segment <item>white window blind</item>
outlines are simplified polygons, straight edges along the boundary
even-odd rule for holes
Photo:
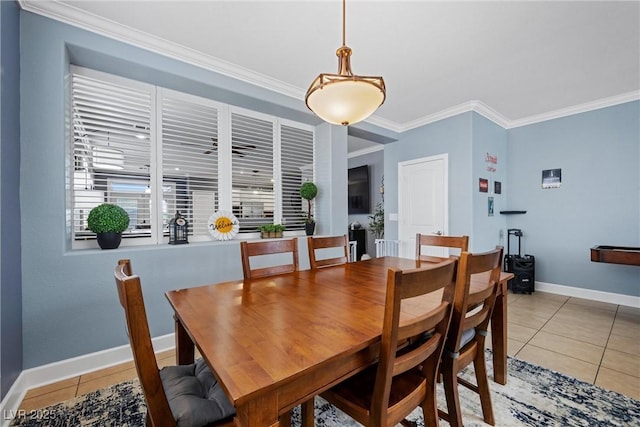
[[[261,224],[274,224],[275,201],[274,190],[274,126],[273,121],[260,118],[247,114],[232,112],[231,117],[232,186],[232,195],[233,213],[239,220],[241,232],[256,232]]]
[[[300,195],[299,190],[302,183],[313,180],[313,157],[314,135],[313,131],[282,124],[280,128],[281,177],[282,193],[282,221],[286,226],[288,230],[304,229],[307,205]]]
[[[80,240],[94,235],[87,230],[87,216],[92,208],[104,202],[117,204],[125,209],[130,217],[129,229],[122,233],[124,237],[150,237],[151,201],[149,190],[150,182],[151,146],[150,141],[152,94],[148,86],[141,84],[137,88],[104,81],[93,77],[93,73],[81,74],[73,73],[72,78],[73,156],[72,193],[73,206],[72,225],[74,238]]]
[[[218,208],[218,149],[219,145],[218,124],[218,110],[212,101],[166,90],[163,90],[161,99],[162,123],[162,165],[163,187],[172,191],[163,191],[163,228],[167,229],[169,220],[179,211],[189,222],[189,233],[193,240],[209,239],[208,219]]]
[[[213,240],[208,228],[209,217],[217,210],[232,210],[239,220],[242,233],[257,233],[259,225],[277,223],[285,224],[288,231],[303,229],[304,207],[299,195],[300,183],[313,179],[313,157],[314,131],[312,127],[220,103],[207,99],[83,68],[71,66],[71,95],[72,137],[70,145],[71,169],[69,175],[70,225],[72,232],[73,248],[95,247],[94,234],[87,229],[87,216],[92,208],[104,202],[117,204],[125,209],[130,217],[130,227],[123,234],[123,245],[166,243],[168,239],[168,223],[178,211],[189,221],[189,241]]]

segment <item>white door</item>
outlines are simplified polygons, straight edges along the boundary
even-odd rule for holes
[[[415,258],[415,239],[416,233],[427,234],[447,234],[448,228],[448,154],[443,154],[436,156],[429,157],[399,163],[398,178],[398,192],[399,196],[398,205],[399,236],[400,244],[400,257]],[[435,250],[432,255],[445,256]]]

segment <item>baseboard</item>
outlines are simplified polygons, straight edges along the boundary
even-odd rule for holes
[[[535,281],[535,289],[544,292],[558,294],[566,296],[582,298],[597,301],[632,307],[636,308],[640,308],[640,297],[628,295],[613,293],[574,287],[541,282]]]
[[[0,427],[7,427],[17,413],[19,406],[28,390],[91,372],[131,361],[133,358],[129,344],[109,349],[84,355],[25,370],[20,374],[0,404]],[[175,347],[174,333],[161,336],[153,339],[154,350],[159,353]]]
[[[28,389],[25,382],[25,374],[23,370],[15,381],[0,404],[0,427],[8,427],[11,422],[15,417],[20,404],[22,401]]]

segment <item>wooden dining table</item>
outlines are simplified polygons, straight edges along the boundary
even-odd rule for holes
[[[166,296],[175,313],[176,329],[176,357],[179,364],[193,363],[195,347],[218,378],[227,396],[236,408],[236,425],[244,427],[278,426],[279,415],[285,414],[292,408],[367,367],[377,360],[383,317],[388,268],[408,269],[427,267],[433,263],[395,257],[384,257],[315,270],[307,270],[265,278],[229,282],[169,291]],[[494,380],[506,384],[507,336],[507,281],[513,275],[502,272],[497,300],[492,319],[492,336]],[[442,296],[437,294],[415,300],[403,307],[402,317],[424,312],[426,304],[438,305]],[[482,286],[483,279],[472,277],[472,286]]]

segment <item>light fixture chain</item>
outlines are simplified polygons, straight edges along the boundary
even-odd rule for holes
[[[343,0],[343,8],[342,13],[343,11],[343,16],[342,41],[343,41],[342,45],[345,46],[346,46],[346,0]]]

